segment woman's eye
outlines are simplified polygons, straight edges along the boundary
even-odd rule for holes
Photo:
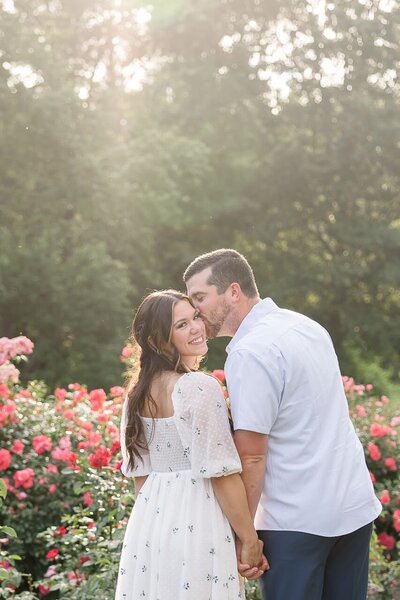
[[[198,319],[201,318],[200,313],[198,313],[194,315],[194,319]]]
[[[178,326],[178,328],[184,328],[182,327],[186,326],[187,323],[185,322],[181,322]]]

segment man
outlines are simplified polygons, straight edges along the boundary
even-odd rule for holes
[[[189,265],[184,274],[188,294],[201,313],[209,337],[231,336],[225,370],[235,432],[235,440],[243,465],[243,476],[249,503],[270,567],[260,579],[263,600],[365,600],[367,594],[369,543],[373,520],[380,514],[381,506],[374,494],[362,447],[350,420],[337,358],[329,335],[321,325],[301,314],[279,308],[270,298],[260,299],[252,270],[245,258],[233,249],[221,249],[198,257]]]

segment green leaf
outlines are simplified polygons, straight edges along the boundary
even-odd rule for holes
[[[5,498],[7,494],[7,488],[4,481],[0,477],[0,498]]]
[[[16,532],[12,527],[6,526],[0,526],[0,531],[6,535],[10,537],[15,538],[17,537],[17,533]]]

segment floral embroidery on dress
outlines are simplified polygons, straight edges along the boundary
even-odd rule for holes
[[[218,381],[201,373],[190,373],[179,378],[173,394],[174,416],[164,419],[155,419],[153,428],[151,420],[143,418],[149,451],[131,472],[127,467],[126,452],[122,446],[125,474],[147,477],[137,499],[127,526],[122,552],[115,600],[229,600],[244,599],[243,582],[237,573],[235,547],[231,528],[216,499],[210,478],[241,472],[241,464],[231,434],[224,399]]]

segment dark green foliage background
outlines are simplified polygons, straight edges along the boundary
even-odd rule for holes
[[[32,338],[37,346],[26,375],[45,378],[50,384],[66,384],[76,379],[95,388],[120,382],[119,350],[128,336],[133,308],[149,288],[182,287],[181,273],[197,253],[229,245],[245,253],[254,267],[262,295],[272,295],[278,304],[306,313],[325,324],[334,339],[344,372],[366,379],[361,364],[373,365],[375,376],[398,378],[400,338],[400,215],[399,188],[400,138],[398,67],[400,10],[386,11],[378,0],[328,2],[324,26],[308,2],[268,0],[171,0],[153,3],[152,20],[146,27],[135,22],[141,2],[104,0],[63,1],[14,0],[15,11],[0,8],[0,334],[11,337],[22,333]],[[121,68],[130,65],[150,65],[151,73],[140,92],[125,89]],[[289,95],[285,100],[275,95],[263,74],[266,67],[288,78]],[[344,82],[334,85],[323,77],[323,60],[336,56],[344,66]],[[29,88],[13,76],[12,67],[28,64],[41,78]],[[222,367],[224,340],[214,343],[206,367]],[[285,50],[280,31],[286,27],[290,48],[273,62],[273,44]],[[224,36],[233,36],[229,51],[219,43]],[[80,89],[85,87],[87,99],[77,97]]]

